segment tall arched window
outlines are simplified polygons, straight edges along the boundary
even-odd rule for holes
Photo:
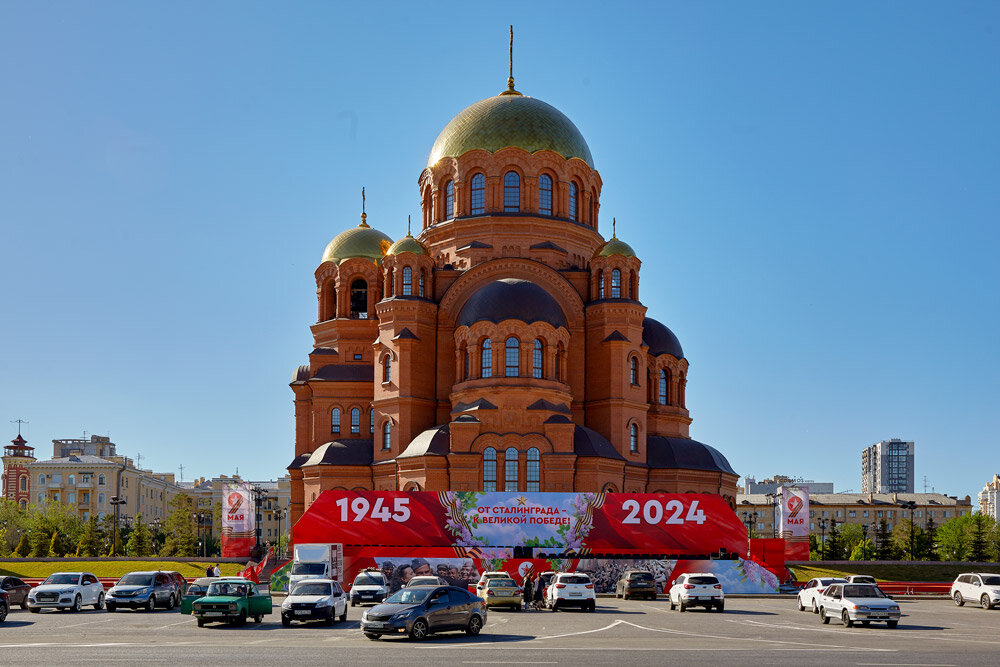
[[[491,342],[488,338],[483,340],[481,345],[480,376],[482,378],[487,378],[492,377],[492,351]]]
[[[578,197],[578,190],[575,182],[571,182],[569,186],[569,197],[568,216],[570,220],[576,221],[578,218],[578,207],[577,203]]]
[[[540,454],[538,449],[533,447],[528,450],[526,457],[526,492],[536,492],[540,491]]]
[[[519,340],[515,337],[507,337],[505,345],[505,376],[510,377],[517,377],[519,374]]]
[[[661,368],[659,376],[659,385],[658,400],[661,405],[668,405],[668,384],[667,371]]]
[[[387,297],[393,297],[395,292],[394,291],[395,286],[394,283],[394,267],[393,269],[389,269],[388,276],[385,287]]]
[[[408,266],[404,266],[402,270],[402,295],[407,296],[412,295],[412,269]]]
[[[42,473],[38,475],[38,484],[40,487],[45,485],[45,475]]]
[[[539,338],[534,340],[532,355],[532,376],[539,379],[543,377],[543,343]]]
[[[384,425],[383,430],[383,444],[382,446],[383,450],[387,450],[391,449],[391,439],[392,427],[391,422],[387,420]]]
[[[473,176],[471,180],[470,195],[470,215],[482,215],[485,211],[485,177],[481,172]]]
[[[637,358],[633,356],[629,361],[630,383],[633,385],[639,385],[638,376],[638,362]]]
[[[505,450],[504,456],[505,470],[505,492],[518,491],[518,477],[519,473],[518,469],[519,465],[518,457],[519,453],[515,448],[510,447]]]
[[[350,414],[350,424],[351,434],[360,434],[360,410],[357,408],[352,408]]]
[[[71,485],[75,485],[76,483],[76,479],[74,474],[70,474],[68,477],[68,484]]]
[[[104,506],[106,502],[106,498],[105,493],[99,493],[98,496],[98,502],[99,506]]]
[[[106,477],[103,473],[98,476],[98,485],[102,486],[106,485]]]
[[[598,281],[598,298],[602,299],[605,298],[605,285],[604,274],[603,270],[599,270],[597,279]]]
[[[493,447],[487,447],[483,453],[483,490],[487,492],[492,492],[496,491],[496,478],[497,452]]]
[[[543,174],[539,178],[539,187],[538,210],[540,215],[552,215],[552,180],[550,176]]]
[[[375,411],[373,407],[370,411],[370,417],[369,426],[370,434],[374,435],[375,427]]]
[[[448,181],[445,187],[445,212],[444,219],[447,220],[454,217],[454,185],[453,181]]]
[[[364,279],[358,278],[351,283],[350,307],[350,317],[353,319],[368,319],[367,288],[367,283]]]
[[[511,171],[504,175],[504,212],[518,212],[520,200],[520,178],[517,172]]]
[[[27,489],[28,477],[26,476],[21,476],[19,479],[19,490],[23,492],[29,490]]]
[[[331,433],[340,433],[341,421],[341,410],[338,408],[333,408],[331,411]]]
[[[630,423],[629,430],[630,452],[634,453],[638,452],[638,426],[634,423]]]
[[[611,298],[621,298],[621,271],[617,269],[612,270],[611,293]]]
[[[419,274],[418,283],[418,296],[423,297],[425,296],[425,270],[421,269]]]
[[[383,359],[383,383],[391,382],[391,359],[390,355],[386,354]]]

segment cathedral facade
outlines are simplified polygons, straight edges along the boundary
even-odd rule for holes
[[[327,246],[316,272],[318,319],[311,328],[315,347],[294,375],[295,451],[290,470],[292,521],[296,520],[325,489],[666,492],[719,494],[734,506],[737,476],[722,453],[689,437],[690,417],[685,398],[689,366],[678,339],[667,326],[648,316],[640,298],[640,261],[632,247],[614,235],[608,240],[599,232],[601,180],[587,143],[575,125],[555,107],[516,91],[510,79],[507,90],[469,106],[447,124],[434,143],[418,184],[421,201],[420,232],[395,241],[369,224],[363,212],[360,224],[337,235]]]

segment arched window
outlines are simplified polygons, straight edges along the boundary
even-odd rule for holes
[[[487,447],[483,453],[483,491],[490,492],[496,491],[496,478],[497,452],[493,447]]]
[[[390,268],[388,272],[385,288],[386,297],[394,297],[394,269]]]
[[[543,377],[543,342],[539,339],[535,339],[533,346],[532,359],[532,376],[539,379]]]
[[[19,490],[23,492],[29,490],[27,489],[28,481],[28,476],[21,476],[19,479]]]
[[[612,271],[611,294],[611,298],[621,298],[621,271],[617,268]]]
[[[473,176],[471,180],[470,195],[470,215],[482,215],[485,211],[485,177],[481,172]]]
[[[578,218],[578,208],[577,204],[578,196],[578,190],[575,182],[571,182],[569,186],[568,216],[570,220],[576,221]]]
[[[106,483],[106,477],[104,474],[100,474],[98,478],[98,484],[103,487]]]
[[[492,377],[492,351],[491,342],[489,338],[482,340],[481,349],[480,378],[487,378]]]
[[[601,299],[605,298],[605,285],[604,274],[603,270],[599,270],[597,279],[598,281],[598,298]]]
[[[383,450],[387,450],[391,449],[391,437],[392,427],[391,422],[387,420],[384,425],[383,430]]]
[[[668,405],[668,382],[667,371],[661,368],[659,376],[659,389],[658,400],[661,405]]]
[[[383,383],[387,383],[391,382],[391,359],[390,355],[386,354],[383,359]]]
[[[408,266],[404,266],[402,270],[402,295],[407,296],[412,295],[412,269]]]
[[[528,450],[526,457],[526,492],[536,492],[540,491],[540,454],[538,449],[534,447]]]
[[[505,344],[505,376],[510,377],[517,377],[519,374],[519,340],[515,337],[508,337]]]
[[[331,411],[331,433],[340,433],[341,419],[341,410],[338,408],[333,408]]]
[[[75,504],[76,500],[76,496],[75,492],[69,492],[67,496],[67,500],[68,504]]]
[[[373,407],[370,411],[370,416],[369,429],[371,434],[373,435],[375,430],[375,411]]]
[[[636,423],[631,423],[629,427],[629,432],[630,452],[634,453],[638,452],[638,427]]]
[[[633,385],[639,385],[638,376],[638,362],[637,358],[633,356],[629,361],[630,383]]]
[[[454,185],[453,181],[448,181],[445,187],[445,212],[444,219],[447,220],[454,217]]]
[[[562,381],[561,372],[561,366],[563,355],[563,351],[561,345],[557,349],[555,354],[554,363],[554,372],[553,374],[556,381]]]
[[[423,297],[425,296],[425,270],[421,269],[419,274],[418,283],[418,296]]]
[[[510,171],[504,177],[504,212],[518,212],[520,199],[520,178],[518,172]]]
[[[76,479],[74,474],[70,474],[68,477],[68,484],[71,485],[75,485],[76,483]]]
[[[634,299],[638,299],[637,286],[637,274],[633,271],[630,272],[629,291],[629,298]]]
[[[512,447],[508,447],[504,453],[505,473],[505,492],[518,491],[518,478],[519,470],[518,451]]]
[[[539,177],[539,187],[538,210],[540,215],[552,215],[552,180],[550,176],[544,174]]]
[[[39,474],[38,477],[38,484],[41,488],[45,483],[45,475],[43,474]]]
[[[360,410],[357,408],[352,408],[350,414],[350,424],[351,434],[360,434]]]
[[[351,308],[350,315],[351,319],[368,319],[367,304],[367,283],[364,279],[358,278],[351,283],[350,308]]]

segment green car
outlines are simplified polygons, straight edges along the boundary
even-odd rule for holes
[[[197,599],[193,603],[192,614],[196,617],[198,626],[202,627],[207,622],[225,622],[241,625],[245,624],[248,618],[253,618],[256,623],[260,623],[265,615],[272,614],[272,601],[268,592],[261,592],[257,584],[242,578],[220,578],[210,584],[205,596]]]
[[[203,577],[194,580],[188,587],[181,600],[180,609],[181,613],[191,615],[193,608],[193,603],[207,594],[208,587],[211,583],[220,580],[216,577]]]

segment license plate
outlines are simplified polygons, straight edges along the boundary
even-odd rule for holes
[[[583,594],[579,593],[570,593],[570,597],[579,597]]]
[[[385,624],[380,622],[369,622],[366,626],[373,628],[381,628],[385,626]]]
[[[872,619],[884,619],[888,618],[887,615],[876,614],[874,615],[870,615],[871,620]]]
[[[295,610],[295,614],[298,615],[308,615],[311,613],[310,610]]]
[[[218,612],[210,611],[204,613],[204,616],[213,617],[220,617],[224,615],[224,613],[222,612]]]
[[[361,597],[366,598],[374,597],[372,596],[375,594],[370,593],[361,593]]]

